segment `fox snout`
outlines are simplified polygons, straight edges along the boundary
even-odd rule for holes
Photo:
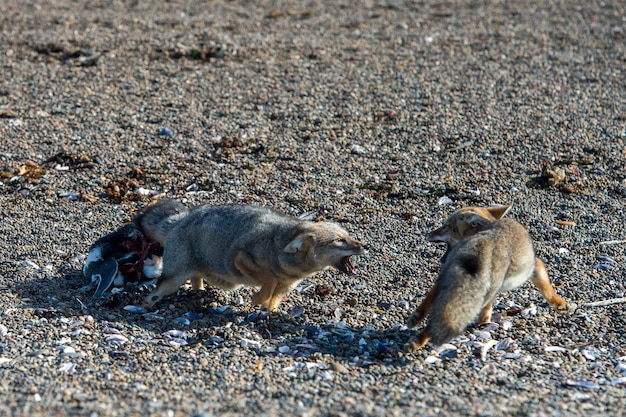
[[[439,242],[442,243],[450,243],[449,240],[450,236],[449,235],[446,231],[445,226],[444,226],[428,233],[426,236],[427,241],[435,243]]]
[[[356,269],[352,263],[350,257],[354,255],[361,255],[365,253],[368,247],[362,242],[348,237],[334,241],[334,245],[337,245],[336,249],[341,258],[338,261],[334,266],[339,270],[350,275],[354,275],[357,273]]]

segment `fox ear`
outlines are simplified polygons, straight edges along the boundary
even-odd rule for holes
[[[293,240],[284,247],[283,251],[286,253],[295,253],[299,251],[304,252],[308,251],[313,241],[313,235],[309,233],[301,233],[296,236]]]
[[[510,210],[511,206],[512,205],[504,205],[502,206],[489,207],[485,209],[496,219],[496,220],[501,218]]]

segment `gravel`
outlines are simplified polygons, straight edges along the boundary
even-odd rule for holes
[[[584,304],[625,297],[626,89],[626,8],[621,1],[506,2],[298,1],[172,1],[0,2],[0,364],[0,416],[236,416],[376,416],[435,415],[614,416],[626,413],[626,303],[592,307]],[[269,205],[294,216],[314,209],[322,219],[336,221],[370,246],[369,254],[354,260],[361,273],[353,278],[331,270],[315,275],[287,296],[278,313],[267,317],[249,305],[254,290],[193,292],[186,287],[162,303],[158,312],[134,310],[148,290],[132,286],[93,305],[80,268],[91,243],[123,224],[153,197],[164,194],[190,205],[231,202]],[[405,320],[434,282],[443,248],[427,243],[423,236],[458,206],[513,203],[512,216],[527,226],[560,294],[580,307],[571,317],[557,316],[530,284],[501,296],[494,307],[496,324],[470,329],[439,352],[429,347],[409,356],[401,351],[415,331],[406,329]]]

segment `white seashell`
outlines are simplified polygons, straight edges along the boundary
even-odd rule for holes
[[[261,345],[261,343],[260,342],[244,338],[241,338],[239,344],[240,342],[241,347],[245,348],[252,347],[260,347]]]
[[[57,349],[61,351],[61,354],[69,354],[76,353],[76,350],[73,348],[74,347],[61,345],[62,346],[57,346]]]
[[[182,338],[171,338],[173,339],[168,339],[167,342],[170,345],[174,347],[178,347],[185,346],[188,344],[186,340]]]
[[[522,356],[521,353],[513,352],[515,353],[506,353],[500,356],[500,359],[501,361],[509,359],[518,359]]]
[[[617,260],[616,262],[614,259],[607,256],[601,256],[597,258],[599,261],[605,264],[617,264]]]
[[[597,359],[597,355],[601,352],[598,349],[594,348],[586,348],[581,350],[581,354],[588,360],[594,361]]]
[[[570,400],[577,401],[584,401],[588,400],[592,398],[591,394],[579,392],[575,392],[569,395],[570,399]]]
[[[569,249],[565,248],[559,248],[558,252],[559,252],[560,255],[568,255],[570,253]]]
[[[362,146],[358,144],[351,144],[350,149],[350,153],[358,155],[363,155],[367,154],[367,150]]]
[[[485,325],[481,330],[485,332],[490,332],[496,330],[500,327],[499,324],[495,323],[489,323]]]
[[[522,310],[521,314],[524,316],[533,316],[537,315],[537,309],[535,305],[531,303],[530,307],[526,308],[527,309]]]
[[[567,379],[565,383],[569,386],[577,387],[595,390],[600,388],[599,384],[598,384],[594,382],[578,380]]]
[[[59,198],[66,200],[73,201],[74,201],[78,200],[78,196],[79,194],[75,192],[64,192],[62,191],[58,193]]]
[[[6,363],[8,363],[12,361],[13,360],[8,358],[2,357],[0,357],[0,366]]]
[[[0,337],[3,337],[7,335],[8,333],[8,328],[6,326],[2,325],[0,325]]]
[[[453,200],[446,196],[445,196],[438,198],[438,205],[449,205],[453,203]]]
[[[490,332],[486,331],[478,331],[474,333],[477,338],[479,339],[486,340],[491,339],[491,335]]]
[[[58,371],[70,374],[75,372],[76,368],[76,364],[75,363],[67,362],[69,363],[64,363],[59,369]]]
[[[328,371],[324,371],[322,374],[322,379],[328,381],[330,381],[334,379],[334,377],[332,373]]]
[[[300,293],[305,292],[313,288],[313,285],[308,283],[304,281],[302,281],[301,284],[296,287],[295,290]]]
[[[341,320],[341,318],[345,315],[345,311],[344,310],[340,308],[336,308],[334,312],[335,319],[337,320]],[[339,327],[338,325],[337,327]]]
[[[512,327],[512,323],[513,322],[504,320],[501,322],[501,326],[503,330],[507,331],[511,329]]]
[[[114,335],[107,336],[105,339],[106,342],[115,343],[124,343],[128,342],[129,339],[124,336],[120,334],[112,334]]]
[[[510,338],[506,338],[497,343],[496,350],[497,351],[501,351],[499,350],[505,351],[513,344],[514,340]]]
[[[448,343],[447,343],[440,345],[435,351],[439,354],[441,354],[447,351],[454,351],[458,350],[456,346],[452,344]]]
[[[545,352],[560,352],[567,351],[567,349],[563,347],[557,346],[547,346],[543,348]]]
[[[298,217],[298,218],[303,220],[314,221],[317,216],[318,216],[318,212],[314,210],[313,210],[302,213]]]
[[[443,361],[438,357],[434,356],[428,356],[425,360],[425,362],[430,364]]]
[[[398,307],[404,310],[409,310],[410,308],[410,302],[405,300],[402,300],[398,302]]]
[[[20,262],[21,265],[37,270],[39,270],[41,269],[38,264],[28,260],[25,260]]]
[[[615,369],[621,373],[626,375],[626,364],[618,364]]]
[[[141,314],[146,313],[149,311],[145,308],[140,306],[130,305],[128,305],[124,307],[124,310],[128,311],[132,313]]]
[[[121,334],[121,332],[117,329],[109,327],[107,327],[103,329],[104,334],[105,333],[112,334]]]
[[[285,346],[282,346],[278,347],[278,351],[281,353],[289,353],[291,350],[289,346],[283,345]]]
[[[174,329],[166,332],[164,334],[170,337],[179,338],[183,338],[185,339],[189,337],[189,334],[183,331]]]
[[[158,193],[157,191],[151,190],[141,187],[140,187],[135,190],[135,192],[138,194],[144,196],[149,196],[154,195]]]
[[[490,349],[498,344],[498,342],[494,340],[489,340],[482,346],[481,351],[481,358],[483,361],[487,359],[486,358],[487,354]]]

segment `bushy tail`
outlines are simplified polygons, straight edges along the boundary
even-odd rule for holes
[[[435,301],[429,318],[429,322],[427,330],[428,335],[432,343],[437,346],[448,342],[452,339],[461,335],[468,326],[475,322],[481,311],[484,302],[486,287],[484,291],[468,291],[462,288],[455,288],[450,292],[439,297]]]
[[[179,202],[174,200],[164,199],[154,204],[148,206],[142,209],[134,218],[133,222],[136,226],[149,240],[159,242],[163,247],[170,232],[182,219],[188,215],[189,209]]]

